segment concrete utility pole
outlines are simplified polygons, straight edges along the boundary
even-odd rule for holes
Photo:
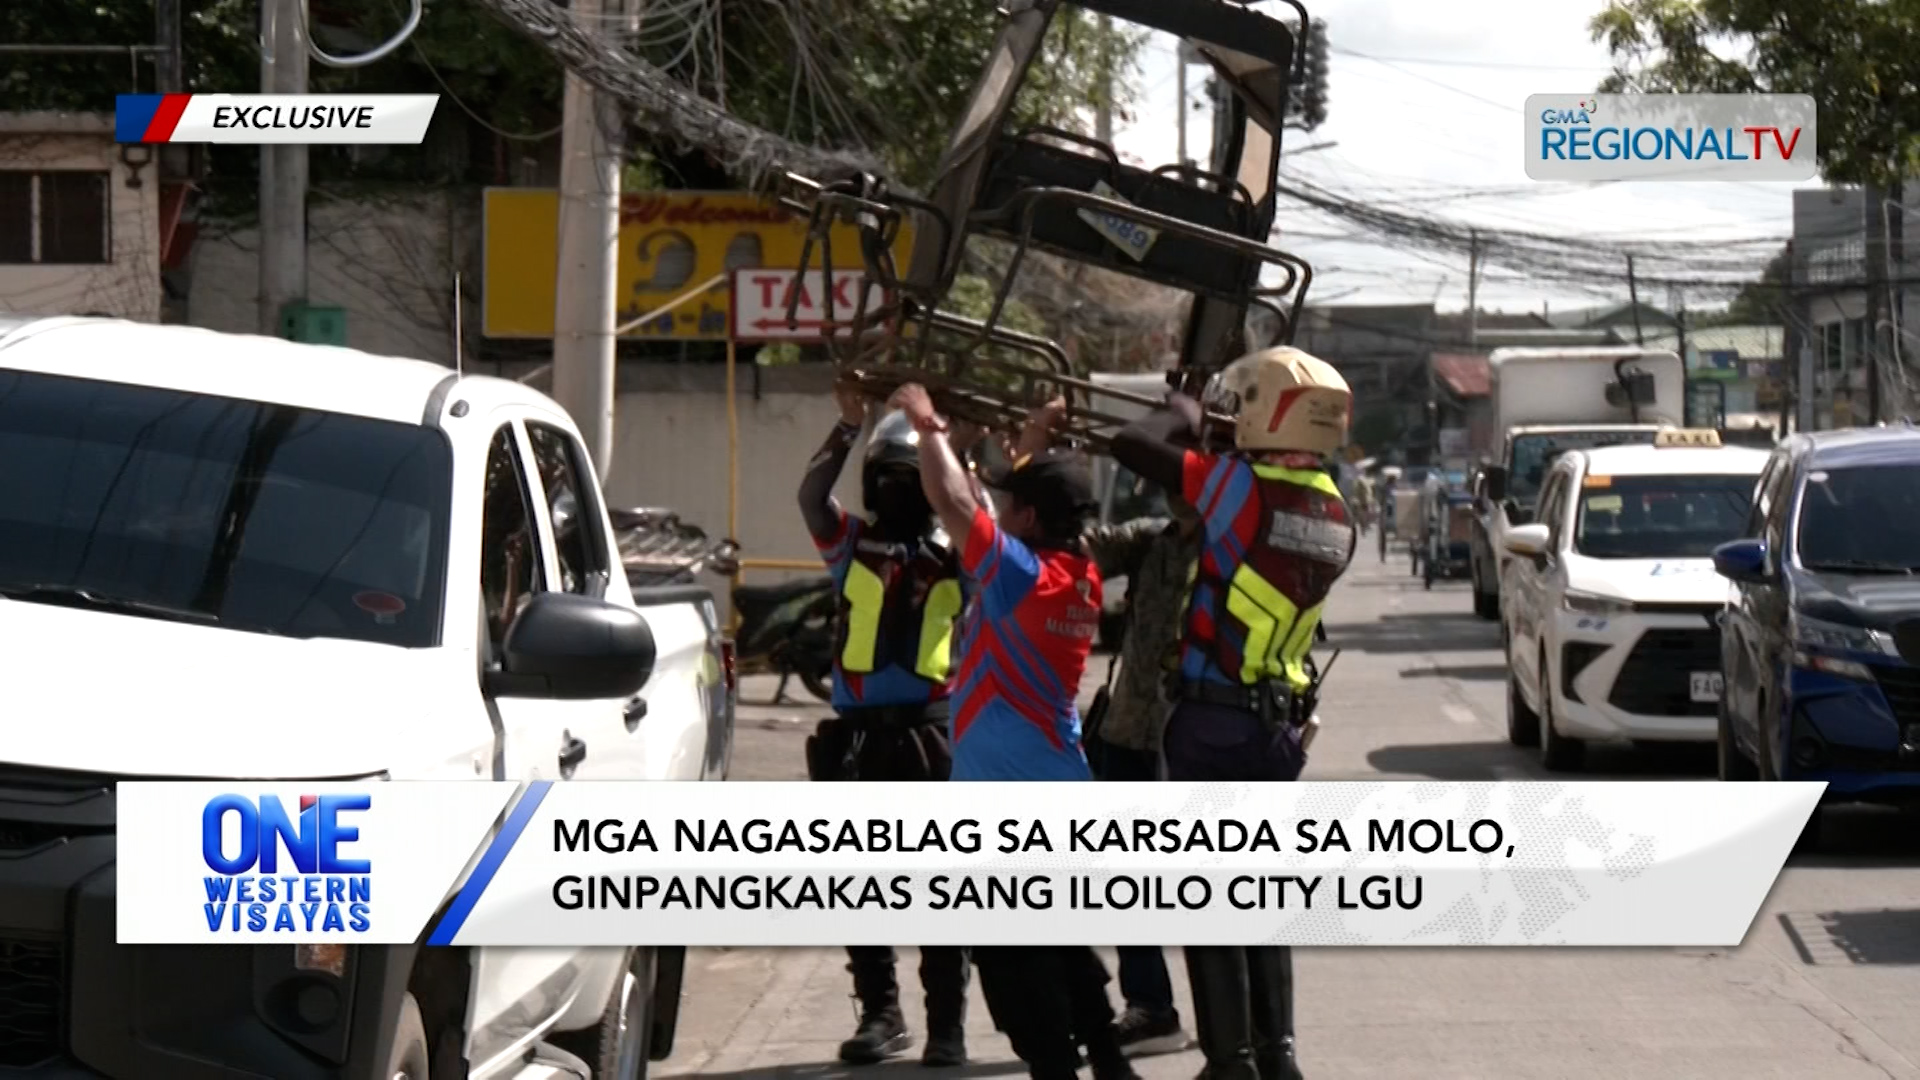
[[[1470,230],[1470,239],[1468,297],[1468,343],[1470,349],[1477,349],[1477,328],[1479,311],[1477,298],[1480,264],[1477,230]]]
[[[1189,161],[1187,136],[1189,107],[1187,90],[1188,58],[1187,43],[1181,38],[1176,44],[1177,128],[1177,156],[1180,164],[1184,165]]]
[[[1777,307],[1783,325],[1781,355],[1775,375],[1780,390],[1778,430],[1783,436],[1794,428],[1800,391],[1798,387],[1798,359],[1804,321],[1797,285],[1799,271],[1793,242],[1790,238],[1784,245],[1785,271],[1781,298]]]
[[[180,0],[155,0],[155,40],[156,90],[161,93],[175,93],[184,91],[182,68]]]
[[[1629,254],[1626,258],[1627,277],[1628,281],[1636,345],[1644,345],[1644,336],[1641,318],[1633,256]]]
[[[259,242],[260,283],[259,323],[262,334],[278,335],[283,307],[307,297],[306,199],[308,188],[308,148],[304,145],[272,145],[260,147]],[[261,0],[262,94],[304,94],[308,91],[309,56],[300,0]]]
[[[1113,139],[1113,117],[1112,100],[1115,86],[1111,43],[1112,27],[1111,16],[1103,13],[1098,16],[1097,23],[1101,43],[1100,68],[1101,89],[1095,112],[1096,138],[1111,147]]]
[[[1882,386],[1889,339],[1882,326],[1887,316],[1888,264],[1888,221],[1884,210],[1888,194],[1881,186],[1869,184],[1862,189],[1865,223],[1866,332],[1864,344],[1866,353],[1867,411],[1865,426],[1871,426],[1882,417]]]
[[[155,43],[156,91],[160,93],[185,93],[182,47],[182,26],[180,0],[155,0]],[[178,178],[187,174],[191,148],[180,144],[163,144],[159,147],[160,179]]]
[[[615,295],[617,286],[622,158],[622,123],[615,102],[572,73],[566,76],[563,110],[552,395],[578,424],[599,476],[605,481],[611,469],[615,388]],[[573,0],[570,11],[586,33],[603,34],[609,29],[605,16],[621,13],[625,0]]]

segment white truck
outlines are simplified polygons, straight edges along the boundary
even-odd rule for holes
[[[555,402],[515,382],[462,375],[438,365],[264,338],[107,319],[0,317],[0,639],[8,644],[0,764],[0,1069],[59,1076],[632,1080],[672,1048],[685,950],[255,946],[196,948],[116,945],[115,792],[119,779],[343,780],[718,779],[726,772],[734,694],[713,598],[698,586],[630,590],[602,491],[576,427]]]
[[[1511,527],[1531,522],[1542,483],[1557,455],[1569,450],[1628,443],[1651,443],[1661,427],[1678,427],[1684,423],[1686,382],[1683,361],[1675,352],[1628,347],[1501,348],[1489,357],[1494,428],[1502,438],[1498,458],[1483,465],[1474,484],[1478,522],[1472,541],[1471,567],[1474,614],[1487,619],[1499,619],[1502,576],[1510,559],[1503,538]]]

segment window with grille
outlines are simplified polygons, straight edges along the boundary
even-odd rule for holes
[[[0,170],[0,264],[84,265],[112,262],[110,220],[110,172],[86,170]]]

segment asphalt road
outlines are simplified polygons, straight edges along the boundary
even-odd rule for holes
[[[1823,854],[1792,859],[1740,949],[1325,949],[1297,951],[1298,1023],[1303,1068],[1311,1078],[1478,1080],[1881,1078],[1920,1079],[1920,817],[1862,811],[1838,816]],[[1307,779],[1533,779],[1547,776],[1532,756],[1504,739],[1505,669],[1495,625],[1474,618],[1462,583],[1423,590],[1403,558],[1384,566],[1366,547],[1329,607],[1333,642],[1345,650],[1331,676]],[[854,1022],[843,955],[833,950],[698,950],[692,958],[675,1055],[654,1067],[657,1076],[757,1077],[920,1074],[916,1060],[852,1071],[835,1063],[834,1050]],[[821,710],[817,705],[743,706],[733,771],[735,781],[805,778],[800,745]],[[1712,773],[1710,750],[1595,748],[1588,757],[1592,777],[1701,779]],[[991,1028],[976,992],[970,1034],[974,1065],[947,1073],[966,1076],[1020,1075],[1024,1070]],[[1199,1053],[1190,1051],[1137,1062],[1146,1080],[1188,1080],[1201,1066]],[[911,1023],[921,1015],[910,949],[901,960]],[[742,693],[750,701],[769,697],[773,681],[752,679]],[[1184,1013],[1187,997],[1177,949],[1171,952]],[[1089,696],[1105,666],[1096,662],[1086,685]]]

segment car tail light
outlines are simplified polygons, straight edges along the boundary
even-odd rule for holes
[[[722,668],[725,687],[730,694],[737,693],[738,686],[735,645],[731,639],[723,639],[720,645]]]

